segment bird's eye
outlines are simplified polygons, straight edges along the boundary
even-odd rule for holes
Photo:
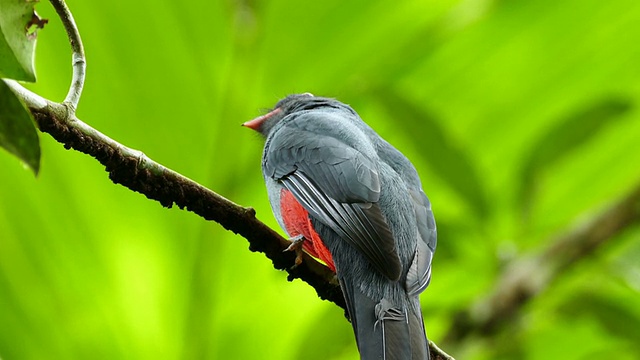
[[[309,92],[304,92],[306,93],[301,94],[305,96],[314,97],[314,96],[313,94]]]

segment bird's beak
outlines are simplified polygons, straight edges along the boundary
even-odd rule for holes
[[[281,108],[277,108],[264,115],[258,117],[252,120],[246,122],[242,124],[242,126],[247,127],[256,131],[259,131],[259,129],[263,123],[271,117],[281,112]]]

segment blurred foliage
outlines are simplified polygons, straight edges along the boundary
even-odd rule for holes
[[[304,3],[288,1],[68,1],[82,34],[88,59],[88,78],[77,115],[104,133],[241,204],[255,206],[259,217],[275,228],[260,173],[261,142],[258,136],[239,126],[290,93],[307,91],[347,101],[382,135],[414,161],[433,204],[440,232],[431,285],[422,298],[429,337],[437,342],[444,336],[455,312],[489,291],[506,260],[544,245],[552,235],[579,219],[586,220],[640,181],[640,124],[637,104],[640,99],[640,3],[634,0],[436,1],[330,1]],[[41,170],[37,179],[7,152],[0,152],[0,358],[5,359],[357,359],[352,332],[340,309],[317,298],[312,288],[299,281],[291,283],[262,256],[248,251],[246,241],[186,211],[171,210],[111,182],[97,161],[68,150],[43,134]],[[522,318],[493,339],[474,339],[444,349],[459,359],[532,359],[637,358],[640,297],[640,231],[637,226],[611,239],[595,256],[574,266],[524,309]],[[65,33],[52,8],[43,1],[37,11],[51,22],[39,34],[36,64],[40,82],[30,87],[46,98],[62,101],[70,81],[70,52]]]

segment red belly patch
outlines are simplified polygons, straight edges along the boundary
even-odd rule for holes
[[[312,256],[321,260],[335,273],[335,266],[331,254],[313,227],[307,211],[295,198],[291,192],[282,188],[280,203],[282,217],[288,234],[292,237],[300,235],[304,236],[305,240],[303,244],[303,249]]]

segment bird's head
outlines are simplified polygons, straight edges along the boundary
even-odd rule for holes
[[[354,112],[350,108],[334,99],[315,96],[309,93],[290,95],[278,102],[273,109],[266,114],[244,123],[242,125],[252,129],[267,137],[275,125],[287,116],[294,113],[324,107],[341,108],[345,107]]]

